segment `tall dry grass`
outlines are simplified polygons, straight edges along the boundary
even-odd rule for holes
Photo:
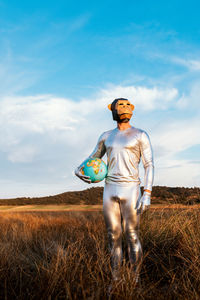
[[[0,299],[105,299],[109,297],[107,291],[110,283],[111,273],[105,228],[102,214],[96,212],[86,213],[70,212],[56,213],[46,212],[42,213],[0,213]],[[134,285],[133,275],[126,263],[122,266],[121,273],[122,281],[114,283],[110,298],[115,299],[200,299],[200,262],[199,257],[200,243],[199,210],[174,210],[149,211],[142,216],[140,231],[140,237],[143,247],[144,257],[141,272],[141,280],[138,286]]]

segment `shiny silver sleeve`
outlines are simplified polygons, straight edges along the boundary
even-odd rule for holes
[[[154,172],[153,153],[152,148],[149,137],[146,132],[142,132],[141,138],[141,142],[140,147],[141,145],[141,155],[144,168],[145,172],[144,177],[144,189],[150,190],[151,192],[153,183],[154,176]]]
[[[92,158],[99,158],[103,157],[104,153],[105,155],[106,150],[104,142],[105,140],[105,134],[103,133],[99,138],[96,146],[93,151],[81,164],[78,168],[82,168],[81,167],[87,159]]]
[[[90,154],[88,158],[102,158],[104,155],[106,151],[105,144],[104,145],[105,139],[105,133],[103,133],[99,138],[96,146],[92,153]]]

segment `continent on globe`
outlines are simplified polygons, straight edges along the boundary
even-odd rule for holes
[[[107,173],[107,166],[103,160],[99,158],[90,158],[85,161],[84,160],[83,166],[81,169],[82,174],[90,177],[90,179],[92,183],[96,183],[101,181],[106,177]]]

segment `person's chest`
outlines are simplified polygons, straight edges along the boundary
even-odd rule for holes
[[[119,131],[111,133],[106,140],[105,143],[106,150],[110,152],[110,151],[114,151],[116,152],[124,150],[131,151],[140,151],[140,147],[139,136],[137,132],[131,131],[127,130],[129,131],[121,132]]]

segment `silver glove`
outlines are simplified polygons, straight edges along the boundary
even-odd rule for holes
[[[84,165],[80,165],[82,166],[77,167],[75,171],[75,175],[85,182],[89,184],[91,183],[90,177],[83,174],[83,171]]]
[[[141,213],[142,213],[147,210],[150,206],[151,198],[151,194],[145,191],[144,191],[143,195],[140,201],[140,205],[138,209],[139,209]]]

